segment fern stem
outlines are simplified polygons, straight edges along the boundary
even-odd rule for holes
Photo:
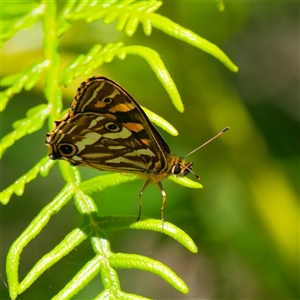
[[[60,59],[59,48],[60,44],[57,36],[56,19],[56,2],[44,0],[46,6],[46,10],[43,21],[43,26],[45,34],[44,37],[44,41],[45,57],[49,62],[49,66],[46,72],[45,95],[46,98],[51,107],[52,112],[51,114],[49,128],[51,128],[54,121],[62,109],[62,102],[61,91],[59,87],[59,75]]]

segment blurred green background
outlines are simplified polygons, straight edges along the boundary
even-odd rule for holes
[[[183,156],[226,126],[232,127],[229,132],[190,157],[194,162],[194,170],[201,178],[203,190],[191,190],[165,179],[164,185],[168,198],[165,213],[166,220],[177,225],[190,235],[199,248],[199,254],[192,254],[170,238],[158,233],[125,230],[108,233],[113,251],[142,254],[161,261],[174,270],[189,285],[190,293],[184,296],[155,275],[135,270],[119,270],[122,290],[157,299],[299,299],[299,32],[299,2],[225,2],[225,12],[218,11],[214,2],[167,1],[158,12],[219,46],[240,68],[239,73],[232,73],[217,60],[196,48],[174,39],[155,29],[149,38],[144,35],[140,26],[137,33],[131,38],[115,30],[115,23],[104,27],[101,21],[88,24],[81,22],[75,23],[67,34],[62,37],[62,65],[64,66],[80,53],[86,53],[94,44],[123,41],[128,45],[140,44],[151,47],[159,53],[175,82],[185,105],[185,111],[182,115],[173,108],[168,95],[145,61],[141,57],[129,56],[123,61],[115,59],[90,75],[102,74],[115,80],[131,93],[139,103],[165,118],[179,130],[179,136],[172,137],[160,130],[175,155]],[[5,260],[9,247],[41,209],[60,191],[64,184],[56,165],[45,179],[40,177],[27,185],[23,197],[13,196],[8,205],[1,208],[1,299],[9,299],[6,286]],[[93,255],[90,245],[87,241],[50,269],[18,299],[48,299],[54,296]],[[39,258],[54,247],[65,235],[82,221],[72,201],[60,213],[53,217],[45,229],[25,250],[21,258],[19,275],[21,280]],[[1,189],[5,188],[26,172],[46,154],[45,135],[49,130],[45,123],[44,129],[22,139],[9,149],[1,162]],[[41,23],[30,29],[22,31],[6,44],[2,51],[2,77],[17,73],[43,57]],[[94,195],[102,215],[114,214],[135,215],[138,211],[138,194],[144,182],[140,181],[121,185]],[[12,122],[24,117],[29,108],[45,102],[42,82],[30,92],[23,91],[12,99],[1,117],[1,135],[5,135],[12,130]],[[143,215],[160,219],[161,194],[154,185],[144,192]],[[100,290],[101,282],[98,277],[74,299],[92,299]],[[82,77],[64,90],[65,108],[69,107],[78,85],[86,78]],[[98,175],[100,171],[81,168],[83,179]]]

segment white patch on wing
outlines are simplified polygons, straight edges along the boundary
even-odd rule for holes
[[[106,81],[104,81],[100,83],[99,87],[95,88],[93,93],[92,96],[91,96],[83,107],[83,110],[92,102],[98,97],[98,93],[102,88],[103,90],[103,88],[106,83]],[[111,94],[106,96],[107,97],[113,98],[117,95],[119,95],[119,91],[118,90],[114,88],[114,90]]]
[[[95,127],[98,123],[100,121],[106,119],[104,116],[98,116],[98,117],[93,119],[90,123],[88,127],[89,128]]]
[[[134,165],[142,169],[147,169],[147,165],[142,162],[133,161],[122,156],[119,156],[119,157],[108,160],[106,160],[106,163],[120,164],[124,163]],[[117,170],[117,165],[116,168]]]
[[[77,127],[78,126],[74,126],[67,132],[65,133],[67,134],[71,134]]]
[[[62,142],[60,141],[64,138],[64,134],[61,134],[58,139],[56,143],[58,144]]]
[[[109,156],[109,153],[103,152],[96,152],[92,153],[87,153],[83,155],[84,159],[84,160],[91,159],[98,159]]]
[[[105,138],[112,139],[118,139],[120,138],[125,139],[131,136],[132,134],[127,128],[123,127],[122,130],[123,131],[117,132],[112,132],[111,134],[111,132],[103,134],[104,139]]]
[[[135,150],[131,152],[125,154],[125,156],[137,156],[142,155],[155,156],[155,155],[151,150],[147,148],[148,149],[141,149]]]
[[[95,132],[90,132],[86,134],[85,134],[84,138],[79,142],[76,143],[76,145],[79,151],[82,151],[87,145],[91,145],[95,143],[95,142],[101,138],[101,135]]]
[[[82,161],[82,158],[78,156],[73,156],[72,159],[76,161]]]
[[[126,146],[118,145],[116,146],[112,145],[107,147],[111,150],[115,150],[124,149],[126,148]]]
[[[104,81],[102,82],[101,82],[98,88],[95,88],[93,94],[88,101],[87,100],[84,106],[83,104],[82,111],[85,110],[86,107],[97,97],[98,91],[102,89],[105,83]]]

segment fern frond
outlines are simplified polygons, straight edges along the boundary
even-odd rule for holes
[[[25,2],[20,5],[16,6],[15,3],[7,1],[9,2],[1,2],[1,30],[0,47],[2,47],[4,42],[10,39],[22,29],[29,28],[34,25],[39,18],[41,18],[45,11],[45,4],[41,4],[33,2]]]
[[[183,112],[184,108],[179,93],[173,80],[157,52],[147,47],[139,46],[123,46],[122,42],[117,44],[109,44],[102,48],[102,45],[97,45],[92,48],[87,55],[81,55],[75,59],[65,68],[61,74],[60,81],[63,85],[68,85],[73,79],[83,75],[87,75],[100,66],[105,62],[111,62],[114,58],[116,56],[123,60],[128,55],[138,55],[146,60],[168,93],[174,105],[178,111]],[[166,127],[171,127],[167,125]]]
[[[172,21],[169,19],[154,12],[162,5],[162,1],[140,1],[136,3],[131,3],[135,1],[117,1],[113,2],[99,2],[97,3],[93,2],[80,4],[68,13],[65,17],[70,23],[79,20],[84,20],[88,23],[96,20],[103,19],[103,24],[108,24],[113,22],[118,18],[117,29],[121,31],[121,30],[125,29],[125,33],[129,36],[131,36],[135,33],[139,23],[142,23],[145,35],[151,35],[152,27],[160,30],[169,35],[185,42],[202,50],[213,56],[221,62],[232,71],[237,72],[238,68],[220,48],[189,30]]]
[[[5,189],[0,193],[0,202],[4,205],[8,203],[11,197],[14,193],[19,196],[23,195],[25,187],[25,185],[36,178],[39,173],[42,177],[46,177],[47,176],[50,169],[54,164],[56,162],[48,160],[48,157],[44,157],[31,169],[24,175],[22,176],[11,185]]]
[[[40,259],[19,284],[17,271],[21,253],[24,248],[42,229],[47,223],[52,215],[56,213],[69,201],[72,194],[71,189],[71,185],[67,185],[63,191],[56,198],[56,205],[50,204],[40,213],[20,237],[12,246],[8,255],[8,261],[12,263],[7,270],[8,274],[8,280],[11,286],[10,295],[14,299],[18,293],[22,293],[34,283],[44,272],[77,247],[91,235],[91,240],[96,256],[85,264],[85,265],[73,278],[55,297],[61,299],[69,298],[77,293],[81,290],[96,276],[101,273],[103,285],[105,289],[103,293],[108,293],[117,297],[127,294],[121,290],[117,274],[115,269],[130,269],[134,268],[144,270],[158,275],[163,278],[175,288],[184,293],[188,293],[188,288],[184,282],[169,268],[160,262],[140,255],[119,253],[112,253],[109,242],[106,237],[105,230],[102,226],[109,223],[116,224],[117,217],[123,225],[119,228],[131,228],[153,230],[154,228],[162,230],[161,223],[156,220],[149,219],[140,222],[136,222],[127,218],[129,222],[126,227],[124,221],[124,217],[118,217],[114,216],[102,218],[93,213],[86,219],[87,221],[67,235],[56,247]],[[193,252],[197,252],[197,247],[185,233],[175,226],[169,223],[166,223],[165,231]],[[178,239],[178,231],[183,238]],[[110,229],[112,225],[108,225],[107,228]]]
[[[26,118],[17,121],[13,123],[14,130],[10,133],[3,137],[0,142],[0,159],[7,149],[11,146],[18,140],[25,136],[33,133],[39,130],[44,124],[45,119],[49,116],[50,112],[49,106],[45,104],[42,104],[28,110]]]
[[[6,90],[0,92],[0,112],[5,109],[8,102],[15,94],[19,93],[23,88],[28,92],[37,82],[39,80],[42,73],[48,67],[50,62],[46,60],[42,61],[43,62],[36,63],[19,74],[14,75],[5,77],[0,80],[0,86],[4,87],[9,86]]]
[[[55,264],[61,259],[72,251],[77,247],[85,240],[88,238],[88,233],[85,228],[81,229],[82,228],[76,228],[65,237],[56,247],[41,258],[27,274],[24,279],[20,282],[19,287],[19,292],[23,292],[31,286],[36,280],[40,276],[48,269]]]
[[[109,257],[109,262],[113,268],[120,269],[130,269],[134,268],[150,272],[159,276],[175,288],[184,294],[188,294],[188,288],[181,278],[178,277],[175,272],[174,272],[169,268],[160,262],[141,255],[130,254],[116,253],[112,253]]]
[[[175,127],[163,118],[158,115],[154,113],[148,109],[142,106],[141,106],[144,111],[147,115],[153,124],[154,124],[161,128],[165,131],[169,133],[170,135],[177,136],[178,134],[178,132]]]
[[[198,189],[201,188],[203,188],[202,184],[201,184],[198,182],[192,180],[187,177],[176,176],[174,175],[167,178],[169,179],[176,183],[186,187]]]
[[[35,218],[30,224],[23,232],[15,241],[12,245],[8,253],[7,258],[7,263],[6,267],[9,286],[10,295],[11,299],[15,299],[20,292],[19,288],[18,271],[20,256],[23,250],[28,244],[32,240],[38,235],[47,224],[52,216],[58,213],[61,209],[72,197],[74,192],[72,184],[67,184],[63,190],[57,195],[53,201],[46,206],[44,208]],[[36,278],[40,275],[34,272],[32,272],[36,274]]]

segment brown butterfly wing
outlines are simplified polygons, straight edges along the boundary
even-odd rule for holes
[[[144,112],[137,103],[123,88],[113,81],[105,77],[97,76],[89,79],[81,84],[77,91],[76,95],[69,112],[62,120],[56,122],[56,127],[49,135],[47,142],[49,146],[50,157],[54,159],[61,158],[69,161],[74,164],[90,166],[98,169],[116,171],[150,173],[152,172],[157,173],[168,168],[168,156],[170,151],[168,146],[156,129],[151,123]],[[66,155],[61,153],[68,145],[72,145],[74,151]]]

